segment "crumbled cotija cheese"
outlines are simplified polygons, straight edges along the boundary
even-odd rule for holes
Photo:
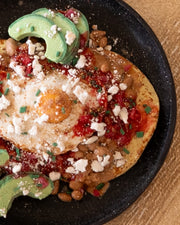
[[[35,125],[33,126],[32,127],[28,132],[29,134],[33,136],[37,135],[37,126]]]
[[[45,114],[44,114],[40,117],[37,118],[37,120],[36,118],[34,122],[36,122],[40,124],[43,124],[41,123],[46,122],[49,118],[49,116]]]
[[[85,141],[85,144],[91,144],[98,140],[98,137],[97,136],[93,136],[91,137]]]
[[[126,108],[124,107],[120,110],[120,114],[118,115],[120,115],[120,119],[126,124],[128,123],[127,119],[128,121],[128,112]]]
[[[91,164],[91,169],[95,172],[101,172],[105,169],[104,168],[101,164],[102,163],[97,160],[94,160]]]
[[[73,32],[69,31],[66,31],[65,40],[66,38],[66,43],[69,45],[71,45],[74,41],[76,37],[76,36]]]
[[[17,164],[13,167],[12,172],[15,173],[20,172],[21,168],[22,168],[22,164],[20,163],[18,164]]]
[[[10,104],[10,102],[3,94],[0,99],[0,111],[6,109],[7,109],[7,108]]]
[[[84,67],[86,63],[86,57],[84,55],[80,55],[80,58],[78,60],[76,65],[74,66],[79,69],[80,69]]]
[[[21,76],[22,79],[25,79],[24,74],[25,76],[25,67],[17,64],[17,63],[12,61],[11,63],[10,61],[9,67],[13,69],[19,76]]]
[[[86,91],[78,85],[77,85],[74,90],[73,92],[79,100],[83,105],[85,104],[88,97],[88,92]]]
[[[59,180],[61,176],[62,175],[58,172],[53,172],[55,171],[49,173],[49,178],[53,181]]]
[[[115,85],[111,86],[108,90],[108,94],[109,93],[113,95],[117,94],[119,90],[119,88]]]
[[[103,136],[105,133],[106,132],[104,128],[105,128],[106,124],[102,122],[103,123],[93,122],[92,123],[90,128],[96,130],[98,132],[98,136]]]

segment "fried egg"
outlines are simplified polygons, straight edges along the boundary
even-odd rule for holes
[[[73,128],[77,123],[79,118],[83,113],[86,106],[93,108],[99,108],[98,97],[96,91],[85,83],[84,83],[77,77],[63,74],[62,72],[54,71],[51,73],[43,74],[40,80],[37,75],[30,79],[26,78],[25,79],[17,73],[19,71],[15,70],[11,74],[11,78],[3,80],[3,89],[4,93],[0,99],[0,135],[5,139],[11,142],[16,146],[24,150],[40,153],[50,151],[55,155],[64,153],[68,151],[76,148],[78,144],[82,142],[87,137],[83,136],[74,136]]]

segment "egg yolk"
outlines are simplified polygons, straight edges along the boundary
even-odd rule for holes
[[[49,117],[47,122],[52,123],[58,123],[62,121],[68,117],[71,111],[72,107],[71,101],[66,93],[60,90],[52,89],[50,89],[45,92],[46,93],[41,93],[39,103],[37,108],[36,109],[36,110],[40,117],[41,116],[44,114],[48,115]]]

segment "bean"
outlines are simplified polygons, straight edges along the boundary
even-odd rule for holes
[[[104,48],[107,44],[107,37],[102,37],[99,42],[99,46]]]
[[[51,194],[54,195],[56,195],[58,193],[59,189],[59,180],[55,180],[57,181],[54,181],[54,189],[53,189]]]
[[[107,149],[104,147],[97,147],[94,152],[96,155],[103,156],[105,153],[106,155]]]
[[[85,157],[84,156],[83,152],[79,151],[78,151],[76,152],[75,153],[74,158],[76,159],[81,158]]]
[[[75,190],[79,190],[83,187],[83,183],[76,181],[70,181],[69,186],[71,189]]]
[[[125,78],[123,82],[124,83],[126,84],[128,88],[131,88],[133,83],[133,78],[129,76]]]
[[[66,193],[59,193],[58,196],[59,199],[65,202],[71,202],[72,200],[72,199],[71,195],[70,195]]]
[[[101,66],[100,68],[102,72],[108,72],[110,69],[108,62],[104,62]]]
[[[17,42],[11,38],[7,39],[5,43],[6,51],[9,56],[13,56],[15,54],[17,47]]]
[[[91,32],[91,36],[94,38],[100,38],[106,35],[106,32],[101,30],[95,30]]]
[[[82,192],[78,190],[74,190],[71,194],[72,198],[76,200],[81,200],[83,196],[83,192]]]

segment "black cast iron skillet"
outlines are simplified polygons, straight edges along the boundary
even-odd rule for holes
[[[69,5],[79,9],[86,15],[91,25],[98,24],[99,29],[106,30],[111,44],[117,43],[113,46],[113,50],[124,56],[134,63],[149,79],[153,85],[160,99],[160,113],[158,125],[153,137],[136,165],[125,174],[111,182],[111,186],[105,195],[100,199],[87,195],[80,201],[74,201],[71,203],[66,203],[60,202],[56,196],[51,196],[44,200],[40,201],[25,197],[20,197],[14,201],[11,209],[8,214],[7,219],[0,218],[0,225],[69,225],[97,225],[105,223],[125,210],[128,206],[134,202],[150,183],[162,165],[170,146],[174,130],[176,117],[176,100],[173,79],[165,54],[158,40],[152,31],[146,23],[135,11],[122,1],[108,0],[77,0],[73,1],[63,0],[31,0],[26,1],[8,0],[0,0],[0,39],[8,38],[7,28],[9,24],[19,17],[41,7],[56,8],[64,9]]]

